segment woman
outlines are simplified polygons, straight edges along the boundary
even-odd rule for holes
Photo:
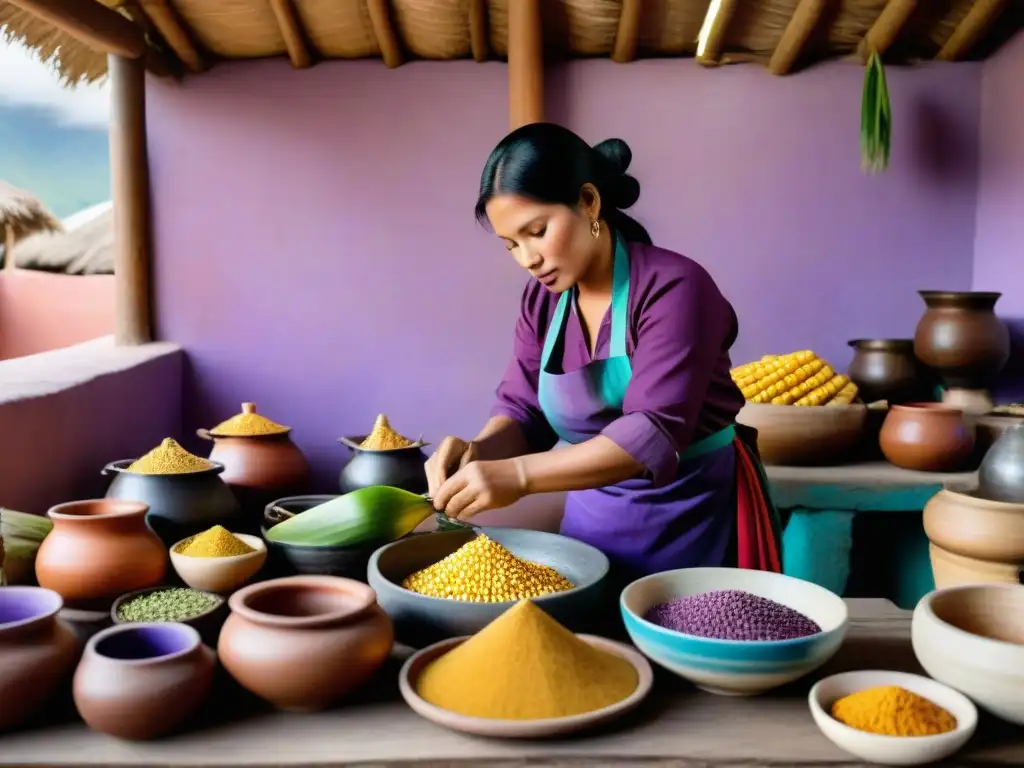
[[[779,572],[778,530],[754,450],[739,439],[734,419],[744,400],[729,375],[729,350],[737,335],[737,316],[708,273],[696,261],[654,246],[644,227],[623,212],[639,198],[638,182],[626,173],[632,155],[624,141],[613,139],[592,147],[569,130],[553,124],[531,124],[512,132],[494,148],[483,171],[476,211],[532,278],[524,292],[515,332],[514,356],[499,387],[491,419],[472,441],[447,436],[425,466],[435,508],[462,520],[487,509],[507,506],[527,494],[568,491],[561,532],[602,549],[621,573],[637,575],[684,567],[733,565]],[[569,446],[551,452],[559,439]]]

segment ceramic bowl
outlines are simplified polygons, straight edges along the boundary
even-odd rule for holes
[[[367,578],[367,564],[374,551],[379,545],[349,547],[296,545],[270,541],[265,541],[274,571],[304,575],[326,575],[350,578],[365,582]],[[305,495],[280,498],[265,507],[262,531],[265,540],[267,531],[282,520],[274,511],[275,507],[297,514],[318,505],[337,498],[337,495]]]
[[[768,572],[730,568],[690,568],[654,574],[633,582],[623,590],[620,600],[621,611],[626,628],[633,642],[647,657],[708,692],[727,695],[754,695],[798,679],[827,662],[841,646],[847,629],[848,611],[843,599],[823,587],[796,578]],[[661,603],[714,590],[742,590],[790,607],[813,620],[822,628],[822,632],[808,637],[779,641],[741,641],[710,639],[677,632],[646,621],[643,617],[649,609]]]
[[[625,645],[597,636],[579,635],[580,639],[601,650],[618,655],[634,666],[638,677],[638,685],[633,694],[617,703],[592,712],[574,716],[533,720],[509,720],[484,718],[462,715],[436,706],[421,698],[416,691],[416,683],[422,671],[429,663],[453,649],[469,638],[461,637],[444,640],[418,651],[405,662],[399,674],[399,684],[401,695],[412,710],[422,717],[450,729],[480,736],[500,738],[537,738],[558,736],[591,728],[607,723],[636,708],[648,694],[653,684],[653,672],[648,662],[640,653]]]
[[[210,596],[216,598],[216,604],[205,613],[177,622],[191,627],[198,631],[205,644],[216,647],[220,631],[229,613],[227,601],[221,596],[211,592],[206,592]],[[110,617],[113,624],[118,625],[137,623],[117,617],[121,605],[134,597],[176,587],[164,586],[134,591],[121,596],[113,604],[110,611]]]
[[[974,733],[977,723],[977,710],[969,699],[951,688],[923,676],[891,671],[856,671],[834,675],[823,679],[813,686],[808,697],[809,706],[815,723],[826,737],[843,750],[863,760],[886,765],[919,765],[939,761],[953,754],[963,747]],[[876,686],[898,686],[924,697],[947,711],[955,717],[958,726],[952,731],[938,735],[914,737],[880,735],[859,730],[846,725],[833,718],[830,714],[832,703],[847,695]]]
[[[422,647],[445,639],[475,634],[515,603],[474,603],[426,596],[404,589],[400,584],[407,575],[438,562],[475,537],[475,532],[453,530],[411,536],[386,545],[375,551],[368,565],[368,583],[376,590],[379,603],[395,622],[397,640],[412,647]],[[483,527],[482,532],[518,557],[551,567],[577,585],[575,589],[534,598],[534,602],[571,631],[589,628],[603,605],[604,585],[609,569],[608,557],[592,546],[557,534],[521,529]]]
[[[232,533],[255,551],[228,557],[197,557],[185,555],[176,551],[188,538],[175,543],[169,550],[171,564],[182,580],[190,587],[197,590],[222,594],[228,594],[241,586],[256,574],[263,566],[267,558],[267,546],[260,537],[238,533]]]
[[[859,404],[825,407],[798,407],[787,405],[762,404],[747,402],[736,417],[739,423],[758,430],[757,445],[762,461],[767,465],[781,465],[794,466],[835,463],[851,459],[862,443],[865,434],[868,415],[868,406]]]
[[[988,584],[960,586],[932,591],[919,601],[912,618],[912,644],[918,661],[931,677],[964,693],[982,707],[1000,718],[1024,726],[1024,589],[1024,585],[1006,585]]]

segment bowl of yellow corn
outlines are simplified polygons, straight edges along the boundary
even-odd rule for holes
[[[368,583],[377,591],[378,601],[394,622],[397,640],[412,647],[422,647],[448,638],[473,635],[522,599],[530,599],[573,632],[593,630],[604,605],[609,560],[602,552],[588,544],[553,533],[521,529],[486,527],[476,530],[441,531],[404,538],[381,547],[372,556],[368,565]]]
[[[845,374],[836,372],[830,364],[808,349],[783,355],[768,355],[759,360],[736,367],[729,373],[747,401],[736,418],[739,423],[757,430],[759,451],[763,463],[773,465],[799,465],[836,463],[855,458],[867,432],[868,407],[858,400],[858,386]]]

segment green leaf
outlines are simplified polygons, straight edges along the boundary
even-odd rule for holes
[[[862,97],[861,128],[861,159],[862,167],[865,171],[875,173],[883,171],[888,167],[890,155],[892,122],[890,102],[884,68],[880,57],[876,52],[872,52],[867,62]]]

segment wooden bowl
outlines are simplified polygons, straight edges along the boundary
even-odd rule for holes
[[[580,639],[600,650],[621,656],[635,668],[638,678],[637,688],[629,697],[609,706],[587,713],[565,717],[530,720],[510,720],[473,717],[452,712],[429,703],[416,693],[416,680],[428,664],[467,640],[469,636],[447,639],[418,651],[405,662],[399,674],[400,692],[407,704],[421,717],[453,730],[484,737],[532,739],[559,736],[591,728],[614,720],[636,708],[649,693],[653,683],[653,672],[647,659],[633,648],[604,638],[588,635],[577,635]]]
[[[737,417],[737,422],[758,431],[757,443],[762,462],[767,465],[799,466],[840,464],[855,458],[866,430],[868,406],[859,404],[836,406],[802,406],[748,403],[743,406]]]
[[[223,557],[198,557],[182,554],[176,551],[179,546],[188,539],[183,539],[172,546],[169,552],[171,564],[177,573],[186,584],[193,589],[221,594],[229,594],[247,582],[261,569],[267,558],[267,547],[260,537],[245,534],[233,533],[254,551],[239,555]]]

